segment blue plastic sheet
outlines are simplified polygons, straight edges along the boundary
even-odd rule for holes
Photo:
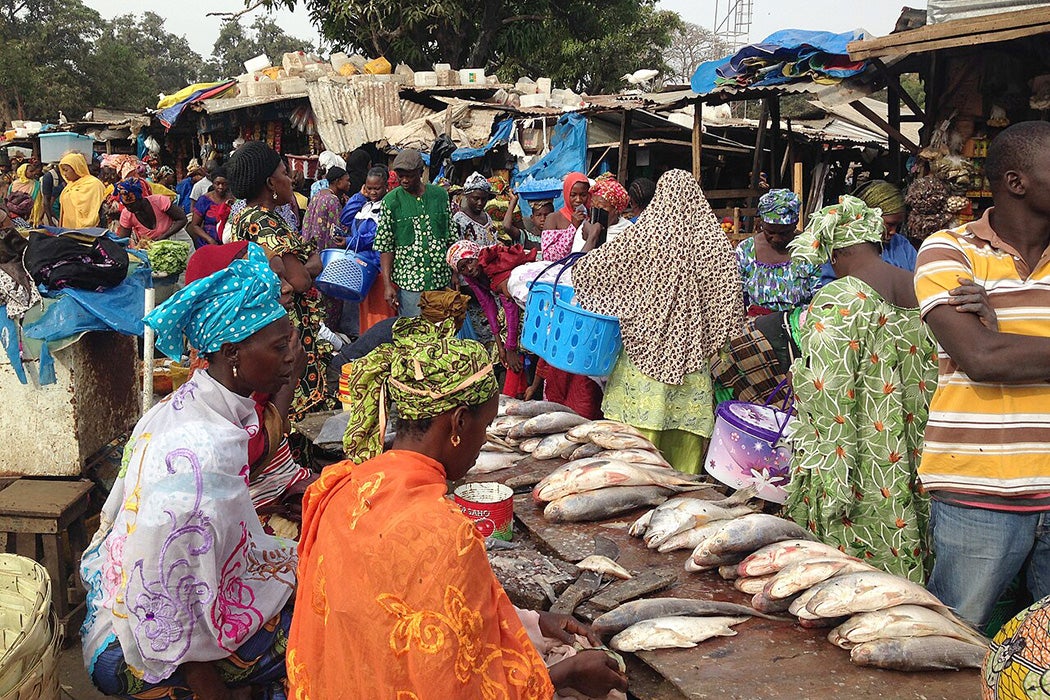
[[[451,160],[454,162],[478,158],[483,156],[497,146],[509,143],[510,137],[513,130],[514,123],[513,119],[506,119],[499,122],[495,131],[489,141],[485,146],[478,148],[459,148],[452,153]]]
[[[512,184],[516,186],[529,177],[537,179],[553,178],[562,179],[571,172],[587,172],[587,118],[578,113],[569,113],[561,117],[554,129],[551,140],[552,146],[551,150],[532,166],[515,174],[512,178]],[[563,197],[559,195],[555,202],[555,209],[560,208],[564,203]],[[524,210],[527,203],[522,202],[523,212],[527,214]]]

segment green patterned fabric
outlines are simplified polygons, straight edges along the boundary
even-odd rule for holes
[[[817,293],[801,328],[801,357],[794,362],[791,369],[800,425],[795,432],[791,482],[786,513],[824,541],[889,572],[923,584],[928,555],[926,540],[928,501],[919,491],[917,472],[930,399],[938,381],[934,344],[916,309],[902,309],[885,302],[875,290],[857,278],[846,277],[830,283]]]
[[[882,219],[882,209],[868,207],[862,199],[849,195],[842,195],[838,204],[823,208],[812,215],[804,231],[789,243],[792,259],[822,265],[831,259],[833,251],[866,242],[881,244],[885,225]]]

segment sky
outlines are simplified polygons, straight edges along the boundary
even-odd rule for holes
[[[892,29],[905,1],[910,6],[926,8],[926,0],[862,0],[858,3],[854,0],[753,0],[753,19],[750,40],[757,41],[780,29],[792,28],[843,32],[861,27],[876,36],[888,34]],[[152,11],[166,19],[166,29],[174,34],[186,36],[193,49],[204,56],[210,55],[221,24],[220,18],[204,16],[207,12],[237,11],[245,6],[240,0],[138,0],[132,4],[125,0],[83,0],[106,18],[130,12]],[[714,24],[715,0],[659,0],[662,8],[677,11],[688,21],[708,27]],[[273,13],[288,34],[316,43],[318,36],[304,9],[297,12],[283,10]],[[260,9],[247,16],[248,24]],[[730,0],[721,0],[723,7]]]

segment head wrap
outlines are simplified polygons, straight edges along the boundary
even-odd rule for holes
[[[334,167],[339,167],[345,171],[346,165],[346,161],[339,155],[329,150],[324,150],[318,157],[318,163],[326,172]]]
[[[473,191],[479,191],[493,197],[491,182],[478,172],[473,172],[466,180],[463,185],[462,190],[465,194]]]
[[[594,186],[590,189],[590,197],[602,197],[615,210],[617,214],[621,214],[630,206],[630,198],[625,188],[616,180],[610,177],[597,179]]]
[[[482,249],[481,246],[474,242],[469,240],[460,240],[453,244],[448,250],[446,256],[446,262],[454,270],[458,270],[458,263],[463,260],[468,259],[478,259]]]
[[[860,186],[853,194],[864,201],[868,206],[873,208],[877,207],[881,209],[884,216],[904,213],[905,205],[903,194],[899,188],[886,180],[872,180]]]
[[[196,158],[191,158],[187,165],[187,175],[191,175],[197,170],[201,168],[200,161]]]
[[[421,294],[419,304],[421,317],[432,323],[437,324],[446,319],[452,319],[457,327],[462,323],[466,313],[470,297],[455,291],[426,291]]]
[[[531,262],[535,262],[538,251],[534,248],[526,252],[521,244],[516,244],[512,246],[502,245],[494,245],[481,249],[478,259],[479,265],[490,281],[490,289],[494,292],[498,292],[501,284],[509,279],[512,271],[519,266]]]
[[[255,244],[249,244],[245,258],[232,260],[227,267],[186,286],[145,317],[145,322],[155,329],[157,347],[170,358],[181,357],[183,346],[182,337],[184,333],[191,346],[202,353],[216,352],[226,343],[239,343],[287,314],[279,302],[281,282],[270,268],[262,248]]]
[[[326,171],[326,178],[328,181],[330,186],[334,185],[339,179],[347,175],[347,172],[342,167],[334,166]]]
[[[136,178],[128,178],[115,184],[113,189],[117,192],[118,196],[127,193],[132,195],[137,199],[142,199],[143,195],[143,191],[141,181]]]
[[[81,178],[90,176],[90,172],[88,168],[87,162],[82,154],[74,152],[66,154],[60,161],[60,165],[65,165],[69,167]]]
[[[558,211],[563,215],[567,221],[571,221],[574,211],[570,201],[570,197],[571,191],[576,184],[583,183],[589,183],[589,178],[584,174],[577,172],[572,172],[565,177],[563,183],[563,196],[564,202],[563,207]]]
[[[885,227],[880,209],[868,207],[860,198],[844,194],[837,205],[825,207],[812,215],[804,231],[789,243],[792,258],[818,265],[829,262],[833,251],[866,242],[881,243]]]
[[[185,283],[189,284],[226,268],[235,260],[244,256],[249,245],[246,240],[223,245],[207,245],[195,252],[189,259],[185,272]]]
[[[344,437],[344,452],[352,462],[361,463],[382,454],[386,424],[386,396],[388,391],[401,418],[413,421],[432,418],[462,406],[482,405],[500,390],[485,347],[475,341],[454,339],[455,326],[450,319],[436,325],[420,318],[401,318],[394,324],[391,343],[383,345],[364,357],[349,363],[347,390],[353,407]]]
[[[511,187],[509,182],[506,178],[496,175],[489,178],[488,181],[490,184],[492,191],[495,195],[503,195]]]
[[[682,170],[670,170],[660,178],[654,198],[637,222],[615,238],[585,255],[573,268],[573,282],[579,302],[588,311],[619,317],[625,352],[639,371],[662,383],[681,385],[684,375],[707,369],[709,358],[742,329],[744,315],[741,277],[734,252],[695,177]]]
[[[83,155],[79,153],[68,153],[61,159],[60,164],[71,168],[79,177],[73,181],[68,181],[60,196],[60,225],[69,228],[81,228],[97,226],[99,222],[99,210],[105,198],[105,185],[98,179],[90,174],[87,163]]]
[[[783,225],[797,224],[799,220],[800,202],[798,197],[793,191],[785,189],[772,189],[759,199],[757,212],[762,221],[770,224]]]
[[[248,200],[255,198],[262,190],[267,180],[282,163],[282,157],[266,144],[259,141],[249,141],[234,152],[227,165],[227,177],[230,188],[235,197]]]

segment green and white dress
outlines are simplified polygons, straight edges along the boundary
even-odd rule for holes
[[[857,278],[847,277],[828,284],[816,294],[801,328],[801,356],[791,367],[800,425],[795,432],[793,470],[785,512],[824,541],[887,571],[923,584],[929,551],[926,542],[928,500],[921,492],[916,472],[920,460],[929,402],[937,382],[935,345],[917,310],[890,305],[875,290]]]

